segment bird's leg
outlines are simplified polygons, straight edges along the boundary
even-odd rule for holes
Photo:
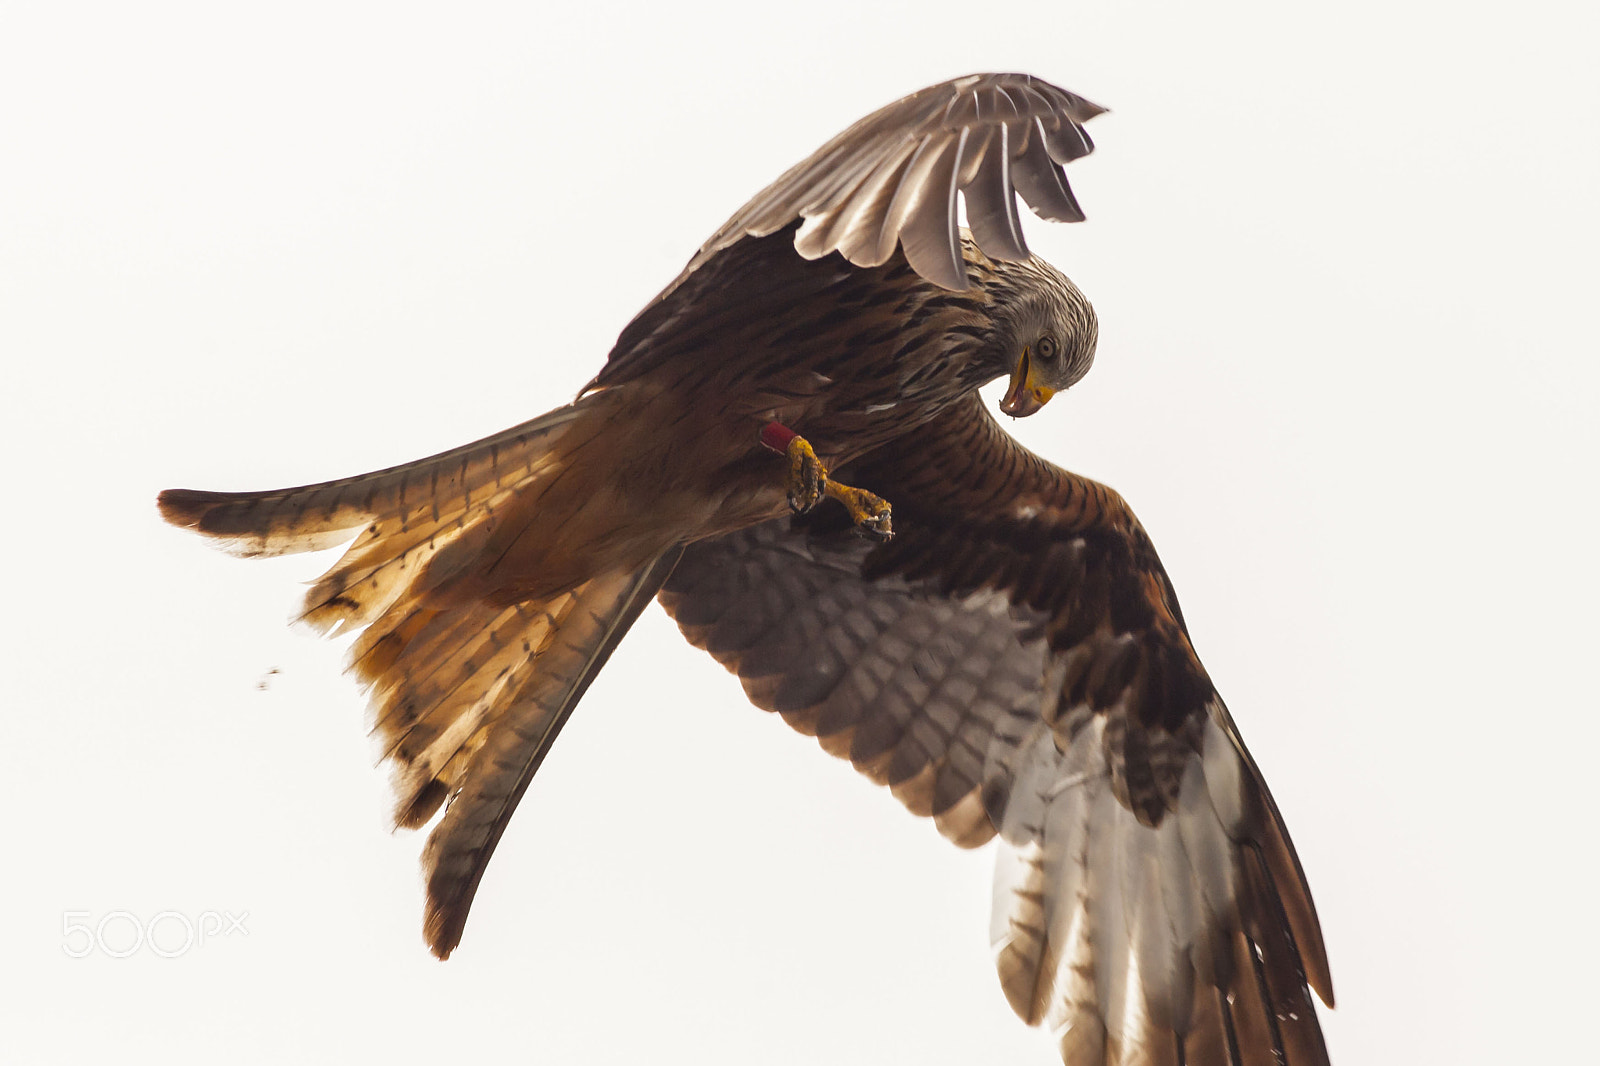
[[[792,510],[799,514],[807,513],[823,498],[828,474],[809,442],[780,423],[772,422],[763,427],[760,440],[766,447],[787,457],[789,466],[787,481],[788,501]]]
[[[762,429],[760,439],[763,446],[786,456],[789,462],[787,484],[789,505],[798,515],[808,512],[824,497],[832,497],[845,506],[858,530],[872,537],[886,540],[893,536],[890,504],[873,493],[839,483],[831,478],[809,442],[781,423],[769,422]]]

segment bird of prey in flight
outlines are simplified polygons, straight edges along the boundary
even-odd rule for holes
[[[1310,990],[1332,1005],[1330,972],[1310,892],[1278,809],[1190,642],[1174,590],[1145,531],[1116,491],[1051,464],[1013,441],[984,406],[978,387],[1005,377],[1004,414],[1028,417],[1089,370],[1098,337],[1095,312],[1070,280],[1026,250],[1015,197],[1050,221],[1083,220],[1062,166],[1093,150],[1083,125],[1104,109],[1025,74],[983,74],[928,87],[858,121],[742,206],[623,331],[601,370],[572,403],[472,444],[388,470],[270,492],[163,491],[161,515],[249,557],[349,546],[306,596],[301,619],[324,633],[357,631],[349,667],[370,690],[374,733],[394,770],[399,826],[434,825],[424,849],[427,943],[442,958],[456,948],[479,881],[507,822],[568,716],[644,606],[657,597],[688,638],[740,677],[750,699],[854,765],[963,848],[1000,838],[991,935],[1002,989],[1020,1017],[1051,1030],[1065,1064],[1325,1064],[1328,1060]]]

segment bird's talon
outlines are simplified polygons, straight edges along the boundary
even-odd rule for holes
[[[825,484],[825,494],[838,500],[845,506],[851,517],[858,533],[876,540],[887,541],[893,537],[891,505],[880,497],[867,491],[830,481]]]
[[[836,499],[845,506],[859,533],[880,540],[889,540],[893,535],[890,504],[875,494],[833,481],[809,442],[781,423],[774,421],[763,426],[760,436],[762,445],[787,457],[789,466],[787,480],[787,503],[796,514],[806,514],[825,496]]]
[[[884,516],[881,524],[874,522],[859,524],[854,528],[859,535],[878,542],[886,542],[892,539],[894,534],[887,517]]]

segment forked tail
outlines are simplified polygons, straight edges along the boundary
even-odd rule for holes
[[[430,559],[480,525],[518,493],[533,491],[560,466],[557,442],[585,403],[581,401],[484,440],[416,462],[351,478],[277,491],[241,493],[166,490],[157,502],[166,521],[212,538],[239,555],[258,557],[324,549],[355,538],[341,558],[309,590],[299,619],[326,634],[364,628],[351,650],[349,667],[370,691],[373,733],[394,770],[397,826],[422,827],[449,801],[423,852],[428,895],[424,934],[435,953],[445,958],[457,944],[479,880],[513,809],[579,698],[673,567],[681,550],[674,548],[630,572],[599,573],[561,594],[504,606],[475,602],[439,608],[428,603],[417,581]]]

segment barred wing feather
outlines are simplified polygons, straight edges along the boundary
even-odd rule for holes
[[[751,698],[851,762],[964,847],[1000,837],[991,932],[1002,989],[1021,1018],[1055,1032],[1066,1063],[1327,1063],[1311,990],[1331,1005],[1331,982],[1314,906],[1276,805],[1187,639],[1173,591],[1143,530],[1116,494],[1029,454],[1001,431],[976,400],[918,435],[917,447],[886,446],[839,475],[896,501],[897,538],[879,547],[852,536],[822,512],[691,545],[659,598],[689,638],[738,674]]]

